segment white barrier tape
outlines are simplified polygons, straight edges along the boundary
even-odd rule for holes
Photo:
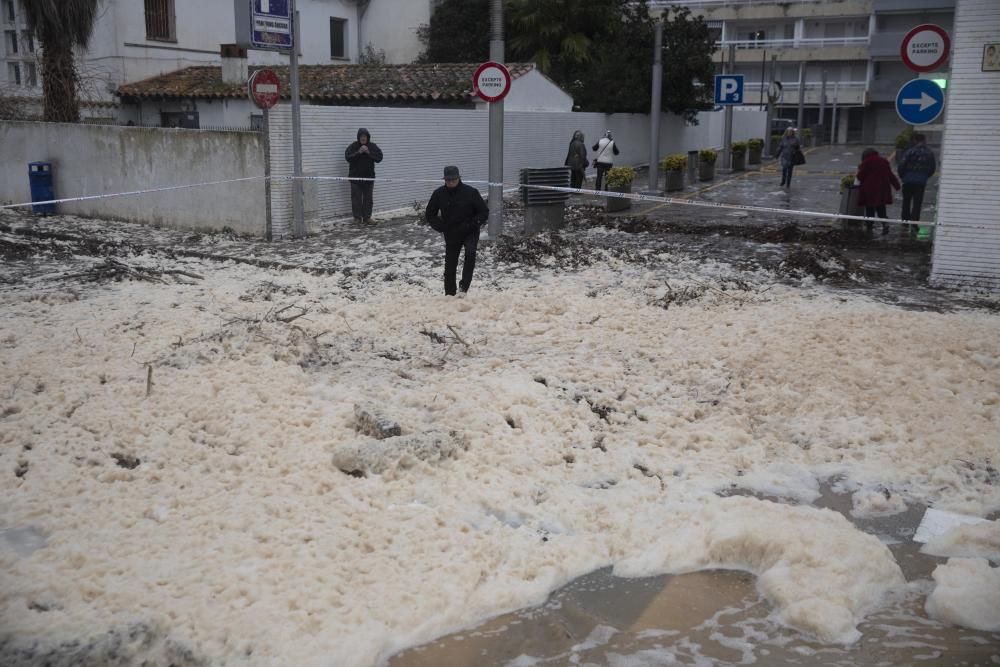
[[[652,195],[552,186],[515,184],[509,183],[471,180],[464,183],[491,186],[497,186],[514,190],[529,188],[576,194],[611,197],[676,205],[744,211],[775,213],[792,216],[896,224],[915,224],[923,226],[937,226],[936,222],[910,221],[886,218],[873,218],[835,213],[692,200]],[[42,205],[116,198],[260,180],[285,181],[304,180],[327,181],[361,181],[368,182],[441,184],[441,179],[407,179],[319,176],[256,176],[241,178],[96,195],[90,195],[24,203],[0,205],[0,210]],[[993,229],[987,226],[952,223],[945,228],[956,228]]]
[[[132,191],[94,195],[90,195],[24,203],[0,205],[0,210],[50,204],[96,200],[130,196],[203,187],[258,180],[266,180],[266,176],[242,177],[241,178],[191,184],[171,186]]]
[[[498,186],[515,190],[527,188],[586,195],[612,197],[643,201],[699,207],[746,211],[777,213],[802,217],[860,221],[896,224],[917,224],[923,226],[936,226],[935,222],[910,221],[888,218],[875,218],[826,212],[786,209],[673,198],[655,195],[649,195],[553,186],[495,183],[489,181],[463,180],[464,183],[491,186]],[[440,180],[399,179],[319,176],[302,176],[300,180],[335,181],[370,181],[404,183],[440,183]],[[296,180],[295,176],[271,177],[275,180]],[[949,225],[954,227],[967,225]]]

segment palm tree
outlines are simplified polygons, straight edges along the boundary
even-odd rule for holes
[[[621,21],[621,9],[627,3],[622,0],[507,0],[506,9],[510,17],[512,32],[509,42],[513,56],[532,60],[544,74],[557,74],[553,70],[585,64],[591,60],[595,43],[600,42],[605,35],[615,32]]]
[[[75,64],[74,49],[87,47],[97,15],[99,0],[21,0],[29,27],[37,36],[41,49],[41,72],[43,83],[44,120],[58,122],[75,122],[79,121],[78,76]]]

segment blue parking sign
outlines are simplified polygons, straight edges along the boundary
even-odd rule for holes
[[[729,105],[742,104],[743,100],[744,75],[730,74],[723,74],[714,76],[715,90],[715,104],[720,105]]]
[[[251,0],[251,16],[252,24],[251,43],[254,48],[287,50],[292,48],[292,25],[291,4],[289,0]]]

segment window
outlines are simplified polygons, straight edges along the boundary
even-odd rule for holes
[[[26,63],[25,85],[28,87],[34,88],[38,86],[37,67],[35,63]]]
[[[14,23],[16,19],[14,0],[3,0],[3,7],[4,17],[8,23]]]
[[[18,43],[16,31],[5,31],[5,46],[7,55],[16,55],[18,52]]]
[[[161,112],[161,127],[172,128],[176,128],[199,129],[199,112],[195,111],[183,111],[179,112]]]
[[[21,86],[21,77],[19,65],[18,63],[8,63],[8,83],[17,86]]]
[[[145,6],[146,39],[151,40],[176,42],[174,0],[144,0]]]
[[[751,31],[748,36],[748,41],[755,42],[759,42],[765,40],[765,31],[761,30]]]
[[[330,37],[331,59],[343,59],[347,58],[346,46],[347,24],[347,20],[338,18],[330,18]]]
[[[34,39],[31,31],[26,30],[21,32],[21,44],[26,54],[30,54],[35,52]]]

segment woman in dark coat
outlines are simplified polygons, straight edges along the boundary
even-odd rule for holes
[[[570,167],[571,171],[571,188],[581,188],[585,175],[585,171],[588,165],[588,156],[587,149],[582,131],[578,130],[574,132],[571,142],[569,145],[568,154],[564,164]]]
[[[873,148],[869,148],[862,152],[862,160],[856,176],[860,184],[858,204],[865,207],[865,217],[871,217],[887,218],[886,206],[893,202],[892,189],[900,190],[901,185],[892,171],[890,163]],[[888,223],[883,223],[882,235],[888,234]],[[873,228],[874,222],[866,222],[869,233]]]

